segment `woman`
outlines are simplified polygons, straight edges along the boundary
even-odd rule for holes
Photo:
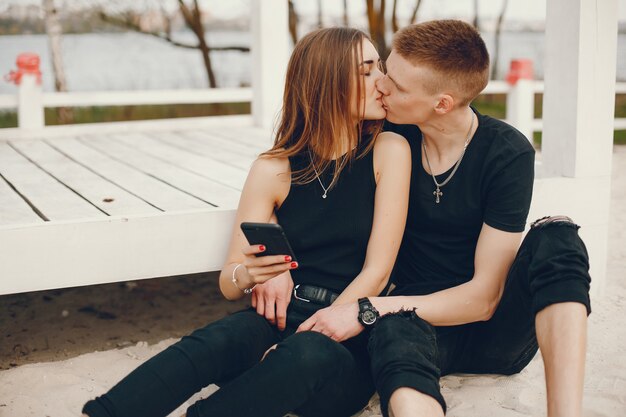
[[[220,276],[220,288],[226,299],[238,299],[251,292],[256,284],[259,293],[269,280],[290,279],[298,286],[289,305],[285,330],[251,309],[228,316],[191,334],[140,366],[106,394],[86,404],[82,412],[91,417],[110,416],[165,416],[205,386],[215,382],[222,387],[209,397],[189,407],[186,416],[282,416],[290,410],[304,416],[346,416],[361,410],[374,392],[363,335],[338,334],[322,321],[316,322],[314,313],[323,307],[355,302],[358,298],[377,295],[385,289],[401,240],[407,211],[410,167],[410,152],[405,139],[392,133],[378,133],[385,114],[375,82],[383,76],[380,59],[373,45],[362,32],[342,27],[311,32],[296,45],[288,66],[282,115],[274,147],[254,161],[241,196],[227,259]],[[268,222],[274,217],[283,227],[297,257],[297,264],[285,255],[256,257],[264,248],[260,245],[250,246],[239,229],[240,222]],[[307,331],[299,327],[306,319]]]

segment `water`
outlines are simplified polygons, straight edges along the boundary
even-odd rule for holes
[[[151,90],[167,89],[202,88],[208,87],[208,79],[200,51],[173,46],[165,41],[152,37],[135,33],[94,33],[84,34],[64,35],[62,39],[62,49],[68,89],[72,91]],[[43,85],[44,91],[54,91],[54,85],[47,35],[18,35],[16,36],[0,36],[0,75],[4,75],[15,68],[15,60],[18,54],[24,52],[34,52],[40,55]],[[251,82],[250,63],[250,53],[236,51],[215,51],[211,55],[218,86],[223,87],[249,86]],[[219,32],[206,35],[210,46],[250,46],[250,35],[246,32]],[[17,87],[0,80],[0,94],[14,93]],[[191,44],[195,41],[193,35],[182,34],[174,38]]]
[[[94,33],[84,34],[64,35],[62,46],[69,91],[153,90],[162,89],[205,88],[209,85],[200,51],[176,47],[156,38],[136,33]],[[17,35],[13,36],[0,36],[0,76],[15,68],[15,59],[20,52],[36,52],[42,59],[43,85],[45,91],[53,91],[54,87],[50,61],[47,35]],[[544,34],[537,32],[506,32],[502,34],[499,63],[499,79],[507,72],[509,60],[516,58],[529,58],[534,61],[536,77],[541,79],[543,75],[544,49]],[[216,51],[211,54],[214,69],[219,87],[230,87],[249,86],[251,81],[250,54],[236,51]],[[246,32],[209,32],[207,36],[210,46],[250,46],[250,34]],[[617,76],[618,81],[626,81],[626,34],[620,34],[618,39]],[[14,94],[17,88],[13,85],[0,80],[0,94]],[[180,33],[177,38],[193,44],[194,36],[188,33]],[[493,38],[489,33],[484,36],[488,46],[492,51]]]

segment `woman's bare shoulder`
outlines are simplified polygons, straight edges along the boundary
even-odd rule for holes
[[[266,155],[260,155],[253,163],[250,170],[250,175],[257,176],[269,180],[278,176],[282,177],[290,173],[290,165],[288,157],[277,157]]]

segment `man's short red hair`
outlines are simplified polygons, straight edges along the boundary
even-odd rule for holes
[[[460,102],[464,105],[472,101],[486,86],[489,80],[489,55],[485,44],[478,31],[470,24],[457,20],[435,20],[406,27],[397,32],[393,40],[393,50],[406,60],[415,65],[422,65],[431,69],[437,74],[437,78],[429,88],[435,92],[450,90],[459,98]]]

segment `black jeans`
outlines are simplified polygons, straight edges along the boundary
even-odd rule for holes
[[[291,326],[281,333],[253,310],[246,310],[224,318],[192,333],[147,361],[131,373],[104,395],[88,402],[82,410],[91,417],[149,417],[166,416],[195,393],[212,383],[218,383],[221,388],[211,396],[196,403],[187,410],[187,417],[259,416],[281,416],[292,411],[304,416],[350,416],[365,406],[375,390],[369,368],[365,334],[340,344],[317,332],[305,332],[294,334],[295,327]],[[261,361],[264,352],[277,342],[279,346]]]
[[[535,315],[544,308],[555,303],[568,302],[578,302],[584,304],[590,314],[589,288],[591,279],[588,273],[589,265],[587,251],[577,232],[578,226],[570,221],[554,221],[552,217],[534,223],[521,246],[508,275],[502,298],[496,311],[490,320],[457,326],[435,327],[418,317],[419,312],[407,311],[384,316],[371,332],[368,347],[370,353],[373,376],[380,396],[383,415],[388,416],[388,402],[393,392],[400,387],[409,387],[433,397],[446,409],[446,404],[440,392],[439,381],[440,376],[458,372],[479,374],[490,373],[510,375],[521,371],[533,358],[538,348],[535,332]]]

